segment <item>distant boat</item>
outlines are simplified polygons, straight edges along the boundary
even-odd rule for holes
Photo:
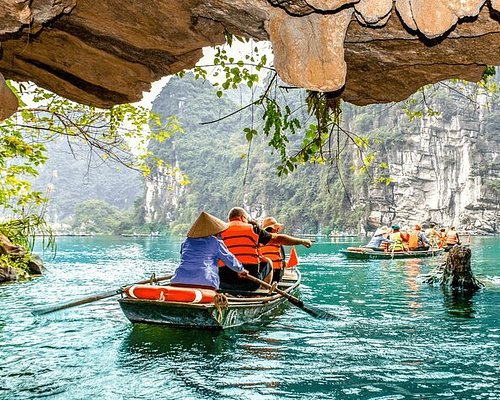
[[[388,252],[372,250],[372,249],[360,247],[351,247],[339,251],[348,258],[361,259],[397,259],[416,258],[431,257],[440,255],[444,253],[444,249],[435,249],[424,251],[397,251],[393,252],[389,251]]]
[[[141,298],[134,298],[135,291],[118,300],[121,308],[127,318],[134,323],[160,324],[175,327],[219,330],[239,326],[259,319],[263,316],[281,308],[287,303],[287,298],[279,294],[270,294],[268,290],[260,290],[253,292],[236,292],[230,291],[219,293],[222,297],[218,300],[208,298],[209,302],[190,302],[177,300],[164,300],[168,295],[160,294],[161,300],[150,300],[151,296],[147,294]],[[296,269],[287,271],[283,279],[276,287],[292,295],[297,291],[301,278],[300,272]],[[205,295],[199,289],[197,298],[201,301]],[[197,291],[193,288],[186,288],[186,290]],[[162,286],[156,286],[157,290],[161,290]],[[138,289],[144,290],[144,286]],[[156,287],[152,286],[152,290]]]
[[[133,232],[135,233],[124,233],[120,235],[123,237],[158,237],[160,236],[159,232],[145,233],[137,233]]]

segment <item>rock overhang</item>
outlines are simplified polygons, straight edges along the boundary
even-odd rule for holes
[[[8,79],[34,82],[40,86],[78,102],[108,108],[115,104],[138,101],[154,82],[165,76],[193,67],[201,57],[203,47],[224,44],[224,32],[259,40],[270,40],[273,46],[274,62],[281,79],[291,85],[319,91],[335,92],[346,101],[359,105],[403,100],[424,85],[451,78],[479,81],[487,65],[500,65],[500,0],[450,0],[437,2],[432,0],[250,0],[204,0],[132,2],[113,0],[65,0],[57,1],[0,0],[0,72]]]

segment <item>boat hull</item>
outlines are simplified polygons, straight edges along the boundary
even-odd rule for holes
[[[440,249],[425,251],[417,251],[395,252],[383,252],[379,251],[367,250],[359,248],[358,250],[340,250],[340,252],[348,258],[359,259],[400,259],[419,258],[432,257],[440,255],[444,253],[444,249]]]
[[[287,303],[287,299],[280,295],[258,295],[254,294],[250,297],[237,297],[226,293],[227,304],[217,305],[213,303],[207,304],[196,304],[164,301],[137,299],[125,297],[118,300],[121,308],[127,318],[134,323],[160,324],[175,327],[220,330],[239,326],[260,319],[263,315],[268,315],[283,308]],[[294,280],[285,280],[280,288],[291,294],[297,293],[300,282],[300,273],[296,271]]]

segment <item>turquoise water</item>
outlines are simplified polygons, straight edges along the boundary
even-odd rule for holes
[[[326,322],[314,319],[292,305],[283,313],[254,324],[220,333],[170,329],[156,326],[132,325],[123,315],[114,298],[37,317],[31,316],[30,309],[106,291],[146,278],[153,272],[160,275],[173,271],[177,263],[180,239],[152,238],[59,238],[56,259],[46,259],[47,272],[44,276],[25,283],[0,286],[0,399],[230,399],[500,399],[500,287],[499,238],[473,238],[471,246],[473,254],[472,262],[474,274],[488,286],[471,297],[451,296],[438,288],[419,283],[418,275],[425,273],[440,263],[441,259],[347,261],[337,250],[360,243],[355,239],[349,242],[318,242],[310,249],[298,248],[303,278],[301,293],[304,302],[338,315],[339,320]]]

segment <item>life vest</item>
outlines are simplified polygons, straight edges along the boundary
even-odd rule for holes
[[[241,221],[230,221],[228,229],[221,233],[221,236],[226,246],[233,255],[243,264],[249,264],[258,265],[262,258],[258,248],[259,247],[258,242],[259,235],[254,232],[252,225]],[[223,262],[219,262],[219,266],[224,266]]]
[[[441,248],[445,247],[447,243],[447,237],[445,232],[444,232],[440,234],[438,247]]]
[[[158,286],[143,284],[139,285],[133,285],[125,289],[125,293],[128,298],[173,302],[202,303],[212,303],[217,291],[210,289],[206,289],[185,287],[163,286]]]
[[[260,248],[260,252],[262,256],[271,260],[273,265],[273,269],[280,269],[284,268],[284,260],[283,253],[281,250],[281,245],[273,244],[268,244]]]
[[[411,250],[415,249],[419,247],[419,236],[418,232],[414,231],[409,234],[408,245],[409,250]]]
[[[389,249],[389,250],[394,251],[403,251],[404,249],[403,238],[401,234],[401,232],[394,232],[390,234],[390,239],[395,243],[390,244]]]
[[[451,231],[447,233],[446,243],[449,245],[453,245],[458,244],[458,236],[457,232],[453,231]]]
[[[381,242],[380,244],[380,248],[384,250],[384,252],[388,251],[389,247],[389,243],[387,242]]]

